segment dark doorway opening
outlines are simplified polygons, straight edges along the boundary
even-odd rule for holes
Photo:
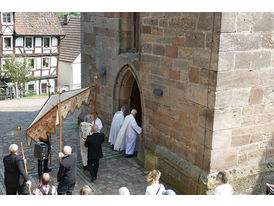
[[[135,80],[133,84],[133,85],[130,98],[130,109],[133,110],[131,109],[135,109],[137,110],[137,114],[135,118],[137,123],[141,128],[142,124],[142,111],[141,104],[140,93],[136,80]]]

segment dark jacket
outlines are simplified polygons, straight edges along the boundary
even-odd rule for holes
[[[22,186],[25,182],[29,180],[29,178],[25,172],[24,163],[23,159],[19,156],[15,154],[10,154],[6,156],[5,156],[3,160],[5,170],[4,174],[5,178],[5,184],[11,187],[15,187]]]
[[[62,162],[60,163],[60,167],[57,176],[57,181],[63,184],[72,184],[76,182],[76,156],[75,154],[71,154],[71,155],[66,156],[62,158]]]
[[[101,146],[104,141],[104,134],[102,133],[94,133],[91,135],[87,136],[86,142],[85,143],[85,147],[88,147],[88,159],[98,159],[103,157],[102,148],[102,146]]]

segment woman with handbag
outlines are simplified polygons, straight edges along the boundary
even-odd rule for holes
[[[147,178],[147,182],[149,186],[147,186],[145,195],[162,195],[162,192],[166,190],[165,189],[164,185],[160,184],[159,181],[161,174],[162,173],[158,170],[154,170],[149,173]]]

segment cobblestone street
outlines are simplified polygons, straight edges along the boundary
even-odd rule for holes
[[[100,165],[98,174],[98,178],[94,183],[90,182],[90,174],[82,169],[81,162],[79,144],[79,128],[77,124],[77,118],[80,113],[77,109],[73,115],[69,114],[67,119],[63,121],[63,128],[62,132],[63,142],[63,146],[68,145],[72,146],[73,152],[77,152],[78,163],[77,172],[77,180],[74,194],[78,194],[81,187],[86,184],[90,186],[95,192],[95,194],[102,194],[107,195],[118,194],[118,189],[123,186],[127,186],[132,194],[141,195],[145,193],[146,185],[146,176],[148,172],[138,165],[134,158],[128,159],[123,157],[122,153],[113,151],[110,148],[108,143],[104,141],[103,148],[104,158],[100,160]],[[1,154],[0,163],[0,193],[1,195],[5,194],[4,177],[3,157],[9,153],[8,150],[9,145],[13,143],[20,145],[19,137],[15,127],[19,126],[22,128],[22,132],[24,132],[33,120],[42,106],[46,102],[47,98],[24,98],[24,99],[0,101],[0,128],[1,132],[0,137],[0,141],[1,145],[0,150]],[[23,138],[23,142],[25,154],[27,161],[27,166],[32,184],[32,190],[38,182],[37,165],[37,161],[34,157],[34,142],[29,148],[27,145],[24,136]],[[59,128],[58,126],[56,135],[52,135],[52,165],[48,166],[53,169],[50,173],[52,177],[52,184],[56,186],[58,185],[56,178],[59,166],[58,157],[57,155],[59,151]],[[21,147],[19,151],[21,156]]]

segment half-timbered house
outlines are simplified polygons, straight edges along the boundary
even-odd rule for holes
[[[48,92],[47,84],[51,84],[51,92],[56,91],[58,68],[60,39],[66,36],[55,13],[51,12],[1,12],[0,16],[1,20],[0,29],[1,33],[0,44],[0,56],[2,69],[9,54],[14,54],[19,59],[26,58],[27,64],[31,70],[32,81],[28,82],[25,89],[29,92],[35,92],[39,94]]]

